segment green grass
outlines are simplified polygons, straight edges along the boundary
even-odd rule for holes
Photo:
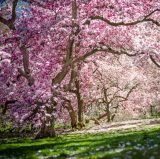
[[[126,132],[104,133],[91,134],[87,134],[79,135],[81,134],[71,135],[65,135],[59,136],[55,138],[48,138],[36,140],[29,139],[16,139],[2,140],[0,146],[0,159],[22,158],[23,159],[34,159],[38,158],[42,159],[45,158],[50,159],[57,158],[61,159],[66,158],[74,159],[75,158],[80,158],[84,159],[91,158],[93,159],[98,158],[111,159],[109,158],[116,159],[132,159],[130,158],[137,159],[160,159],[160,126],[159,128],[145,129],[147,130],[133,132],[133,131]]]

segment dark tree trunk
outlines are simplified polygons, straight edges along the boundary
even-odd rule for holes
[[[109,109],[109,106],[106,107],[106,112],[98,117],[97,120],[101,120],[102,118],[107,117],[107,122],[110,122],[111,120],[111,113]]]
[[[45,124],[47,123],[43,123],[40,129],[35,136],[35,140],[36,139],[48,137],[55,137],[56,135],[55,130],[53,126],[49,126]]]
[[[46,107],[46,115],[43,110],[42,115],[43,113],[41,121],[42,124],[39,131],[36,133],[35,138],[35,139],[47,137],[55,137],[56,135],[56,133],[54,127],[55,123],[55,119],[53,115],[50,115],[53,113],[54,109],[54,107],[50,106],[52,107]],[[55,102],[54,104],[56,104]]]
[[[71,125],[73,129],[75,128],[76,130],[77,126],[77,117],[76,113],[73,108],[71,104],[71,101],[67,100],[67,105],[64,107],[68,110],[71,121]]]
[[[109,106],[108,106],[106,111],[107,115],[107,122],[110,122],[111,120],[111,113],[109,109]]]
[[[81,98],[80,87],[79,81],[77,78],[75,81],[76,90],[76,94],[78,106],[78,127],[81,128],[85,126],[84,122],[83,113],[84,112],[83,101],[82,96]]]

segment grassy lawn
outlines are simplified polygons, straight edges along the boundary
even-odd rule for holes
[[[124,159],[160,159],[160,126],[159,128],[145,129],[147,130],[132,132],[134,131],[123,132],[107,133],[87,134],[65,135],[59,136],[55,138],[47,138],[38,140],[26,139],[16,139],[2,140],[0,146],[0,159],[10,159],[14,158],[29,159],[39,158],[41,159],[45,158],[49,159],[60,158],[58,159],[68,158],[72,159],[79,158],[87,159],[88,158],[92,158],[117,159],[123,158]]]

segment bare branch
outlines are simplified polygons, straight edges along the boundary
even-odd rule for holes
[[[131,88],[127,94],[126,97],[120,96],[116,96],[116,98],[121,98],[123,99],[119,102],[123,102],[127,100],[128,100],[128,98],[133,91],[133,90],[137,88],[139,84],[137,84]]]
[[[14,0],[13,2],[12,11],[12,16],[11,21],[14,23],[16,19],[16,9],[18,2],[18,0]]]
[[[104,46],[107,48],[99,47],[101,48],[96,48],[92,50],[89,52],[88,52],[74,60],[73,63],[77,63],[78,62],[86,60],[85,59],[98,52],[103,52],[112,53],[113,54],[120,55],[124,54],[131,57],[133,56],[140,55],[136,53],[132,54],[130,54],[124,50],[118,51],[113,49],[109,47]],[[143,54],[145,53],[141,53],[139,54]]]
[[[150,55],[150,58],[153,63],[158,67],[160,68],[160,64],[154,59],[152,55]]]
[[[3,23],[3,24],[8,26],[11,30],[15,30],[15,26],[14,23],[16,19],[16,9],[18,2],[18,0],[14,0],[12,6],[12,12],[11,19],[8,20],[2,17],[0,17],[0,22]]]
[[[147,22],[149,21],[157,25],[158,26],[160,26],[160,23],[150,18],[147,17],[149,17],[155,13],[155,12],[160,11],[160,9],[157,9],[153,11],[145,16],[143,19],[131,22],[126,23],[124,22],[112,22],[109,20],[101,16],[93,16],[89,17],[89,19],[85,21],[84,25],[86,24],[90,24],[90,21],[93,20],[100,20],[108,24],[109,25],[116,27],[121,26],[130,26],[138,24],[143,22]]]

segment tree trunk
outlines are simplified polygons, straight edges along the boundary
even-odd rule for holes
[[[107,115],[107,122],[110,122],[111,120],[111,113],[108,107],[107,109],[107,113],[106,111]]]
[[[77,126],[77,118],[76,113],[73,108],[71,104],[71,101],[67,100],[67,106],[64,107],[68,110],[71,121],[71,125],[73,129],[75,128],[76,130]]]
[[[84,107],[83,109],[83,100],[81,96],[80,89],[79,79],[78,81],[76,78],[75,82],[76,90],[76,94],[78,106],[78,126],[80,129],[85,126],[84,122],[83,113],[84,109],[83,111]]]
[[[54,127],[55,123],[55,119],[53,115],[50,115],[53,113],[54,109],[51,105],[51,107],[47,107],[46,105],[46,110],[45,108],[46,114],[43,110],[42,114],[41,123],[42,123],[39,131],[36,133],[35,138],[35,139],[47,137],[55,137],[56,135],[56,133]]]
[[[97,120],[101,120],[102,118],[107,117],[107,122],[110,122],[111,120],[111,113],[109,109],[109,105],[108,107],[107,105],[106,112],[98,117]]]
[[[56,135],[54,127],[52,125],[48,125],[44,122],[41,127],[39,131],[36,133],[35,138],[36,139],[48,137],[55,137]]]

